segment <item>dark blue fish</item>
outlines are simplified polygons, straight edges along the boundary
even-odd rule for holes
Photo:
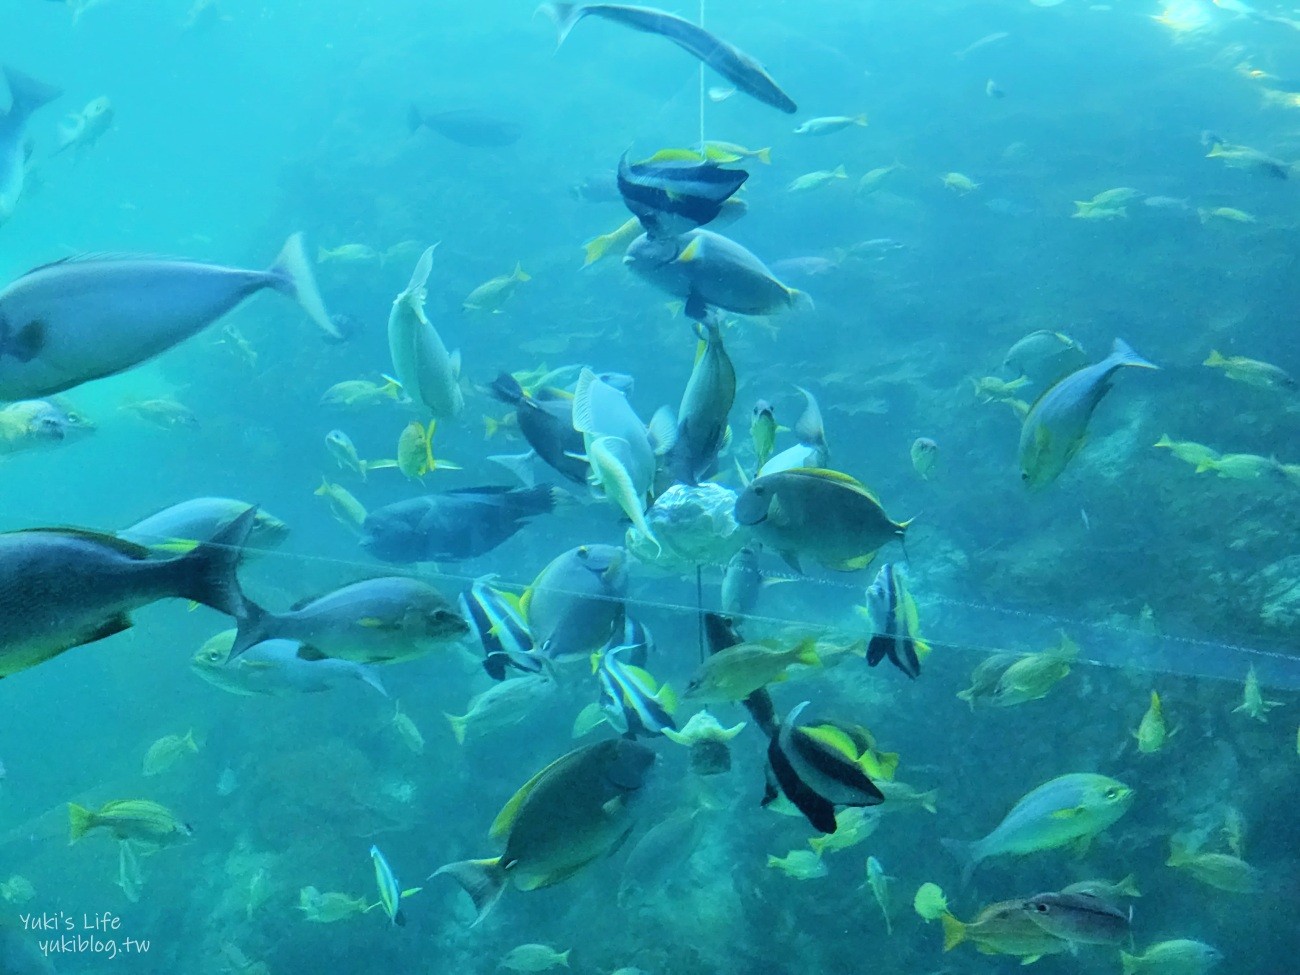
[[[514,489],[498,486],[483,486],[457,489],[414,498],[388,505],[370,512],[362,526],[361,544],[372,556],[387,562],[460,561],[485,555],[519,531],[528,519],[553,510],[554,498],[551,488],[544,486]]]
[[[617,175],[617,186],[624,202],[651,238],[675,237],[709,223],[718,216],[724,204],[750,176],[747,171],[724,169],[714,163],[700,160],[696,154],[664,151],[641,163],[629,164],[625,153],[620,160]]]
[[[788,114],[797,113],[797,106],[754,58],[691,22],[654,8],[601,3],[579,4],[564,2],[545,2],[538,9],[550,16],[557,28],[560,45],[578,21],[589,15],[602,17],[634,30],[659,35],[679,46],[734,84],[737,89]]]
[[[425,127],[452,141],[465,146],[480,148],[500,148],[512,145],[522,137],[523,129],[519,124],[506,120],[499,119],[471,109],[457,109],[438,112],[425,112],[413,105],[408,112],[408,128],[412,132]]]

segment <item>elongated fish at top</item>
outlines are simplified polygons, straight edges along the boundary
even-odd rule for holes
[[[122,372],[159,354],[211,325],[256,292],[270,288],[295,299],[326,335],[338,335],[324,306],[299,234],[293,234],[270,269],[258,271],[185,261],[127,256],[62,260],[33,269],[0,291],[0,401],[41,397]]]
[[[558,43],[562,43],[578,21],[589,15],[602,17],[634,30],[659,35],[676,44],[734,84],[737,89],[788,114],[797,113],[797,105],[755,59],[727,42],[691,22],[654,8],[601,3],[583,4],[548,2],[538,8],[552,19],[558,30]]]
[[[6,114],[0,117],[0,225],[11,217],[24,188],[27,160],[26,129],[29,118],[37,110],[60,96],[63,92],[59,88],[45,84],[9,67],[2,67],[2,71],[10,93],[10,106]]]

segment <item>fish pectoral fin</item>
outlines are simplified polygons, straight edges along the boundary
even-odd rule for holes
[[[1086,812],[1086,808],[1082,806],[1076,806],[1057,810],[1050,814],[1052,819],[1072,819]]]
[[[792,550],[784,550],[779,552],[782,558],[790,568],[802,575],[803,571],[799,562],[798,554]]]
[[[20,362],[31,362],[44,348],[46,340],[46,324],[39,320],[33,320],[14,333],[0,349],[0,355],[11,355]]]
[[[1033,955],[1031,956],[1027,956],[1022,959],[1020,963],[1023,966],[1032,964],[1038,961],[1043,956],[1039,955]]]
[[[130,629],[133,625],[131,619],[124,612],[105,621],[101,624],[80,643],[85,644],[95,642],[112,636]]]

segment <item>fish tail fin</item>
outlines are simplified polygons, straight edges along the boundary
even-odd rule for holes
[[[273,615],[252,602],[245,600],[240,612],[237,616],[237,629],[236,636],[226,661],[232,661],[251,647],[268,638],[270,621]]]
[[[70,845],[75,844],[95,825],[95,815],[93,811],[76,803],[68,803]]]
[[[587,267],[604,258],[613,242],[613,235],[603,234],[584,242],[584,261],[582,267]]]
[[[962,868],[962,887],[968,886],[980,859],[976,852],[976,844],[954,839],[945,838],[940,841],[943,848],[958,860]]]
[[[526,282],[532,279],[530,275],[523,271],[521,263],[517,262],[514,270],[511,276],[514,281],[521,282]]]
[[[675,446],[678,434],[678,422],[671,408],[665,405],[656,410],[652,417],[647,430],[652,449],[656,456],[664,456]]]
[[[807,293],[798,289],[788,289],[789,304],[791,308],[799,311],[810,312],[815,311],[815,304],[813,298]]]
[[[357,674],[358,678],[366,684],[373,688],[386,698],[389,696],[388,692],[373,667],[363,665],[358,669]]]
[[[453,734],[458,744],[463,745],[465,741],[468,722],[467,716],[456,716],[444,711],[444,716],[450,724]]]
[[[257,508],[251,507],[206,542],[170,563],[168,571],[174,573],[176,581],[175,595],[210,607],[228,615],[238,617],[243,615],[248,605],[239,584],[236,571],[243,554],[243,548],[256,519]]]
[[[847,173],[844,165],[839,163],[832,172],[832,175],[837,178],[847,178]]]
[[[1155,364],[1137,354],[1123,339],[1118,337],[1114,340],[1110,357],[1115,365],[1149,369],[1160,369]]]
[[[525,398],[525,393],[519,382],[509,372],[501,372],[488,386],[488,391],[496,398],[502,402],[512,405],[516,405]]]
[[[530,488],[536,485],[537,479],[533,464],[535,453],[531,450],[522,454],[512,455],[488,455],[486,459],[503,467],[517,478],[523,486]]]
[[[795,659],[798,663],[813,667],[821,667],[823,662],[816,650],[816,639],[812,637],[807,637],[799,643]]]
[[[762,164],[771,165],[771,147],[764,147],[753,152],[753,156]]]
[[[937,814],[937,808],[938,788],[921,794],[918,799],[922,809],[931,814]]]
[[[944,937],[943,949],[948,952],[967,939],[967,925],[957,919],[950,913],[945,911],[940,918],[942,924]]]
[[[868,125],[868,119],[866,113],[861,113],[854,118],[854,124],[858,126],[865,127]]]
[[[1159,440],[1153,445],[1156,447],[1161,447],[1168,448],[1172,447],[1173,442],[1167,434],[1162,434]]]
[[[1122,970],[1122,975],[1135,975],[1141,968],[1139,957],[1121,950],[1120,955]]]
[[[1209,354],[1203,365],[1212,367],[1226,364],[1227,360],[1218,350],[1212,349]]]
[[[451,876],[465,891],[473,901],[477,916],[473,924],[478,925],[500,898],[505,888],[507,877],[500,857],[487,859],[460,861],[443,866],[433,873],[430,878],[445,874]]]
[[[193,729],[189,729],[183,740],[183,743],[186,749],[193,753],[197,754],[199,750],[199,747],[194,737],[194,733]]]
[[[562,45],[569,33],[586,12],[583,8],[576,4],[568,2],[546,2],[537,7],[537,12],[543,13],[551,19],[557,30],[557,49]]]
[[[343,335],[332,322],[323,302],[306,250],[302,233],[294,233],[287,240],[268,273],[273,277],[279,290],[294,299],[325,334],[336,339],[344,339]]]
[[[11,106],[5,117],[11,121],[24,121],[38,109],[64,94],[62,88],[39,81],[15,69],[6,67],[3,72],[11,97]]]

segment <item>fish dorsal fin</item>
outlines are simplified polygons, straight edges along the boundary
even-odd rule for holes
[[[522,806],[543,779],[553,774],[585,754],[586,749],[578,749],[564,755],[550,763],[527,781],[508,801],[491,825],[489,833],[490,838],[498,841],[504,838],[512,828]]]
[[[700,250],[703,245],[703,237],[697,235],[677,256],[676,261],[682,263],[689,263],[697,259],[700,255]]]
[[[794,729],[794,733],[802,735],[815,742],[841,754],[853,761],[857,760],[859,752],[852,738],[841,729],[833,725],[827,724],[804,725]]]
[[[575,388],[572,408],[573,418],[572,422],[574,430],[580,433],[587,434],[595,433],[591,404],[592,385],[597,381],[597,377],[590,368],[584,367],[580,374]]]
[[[834,482],[852,490],[866,497],[879,507],[881,503],[870,489],[855,478],[843,472],[822,468],[791,468],[786,473],[815,477]]]
[[[77,540],[100,545],[135,560],[144,560],[149,558],[151,550],[147,547],[120,538],[114,535],[77,527],[40,527],[23,529],[12,534],[27,534],[58,535]]]

